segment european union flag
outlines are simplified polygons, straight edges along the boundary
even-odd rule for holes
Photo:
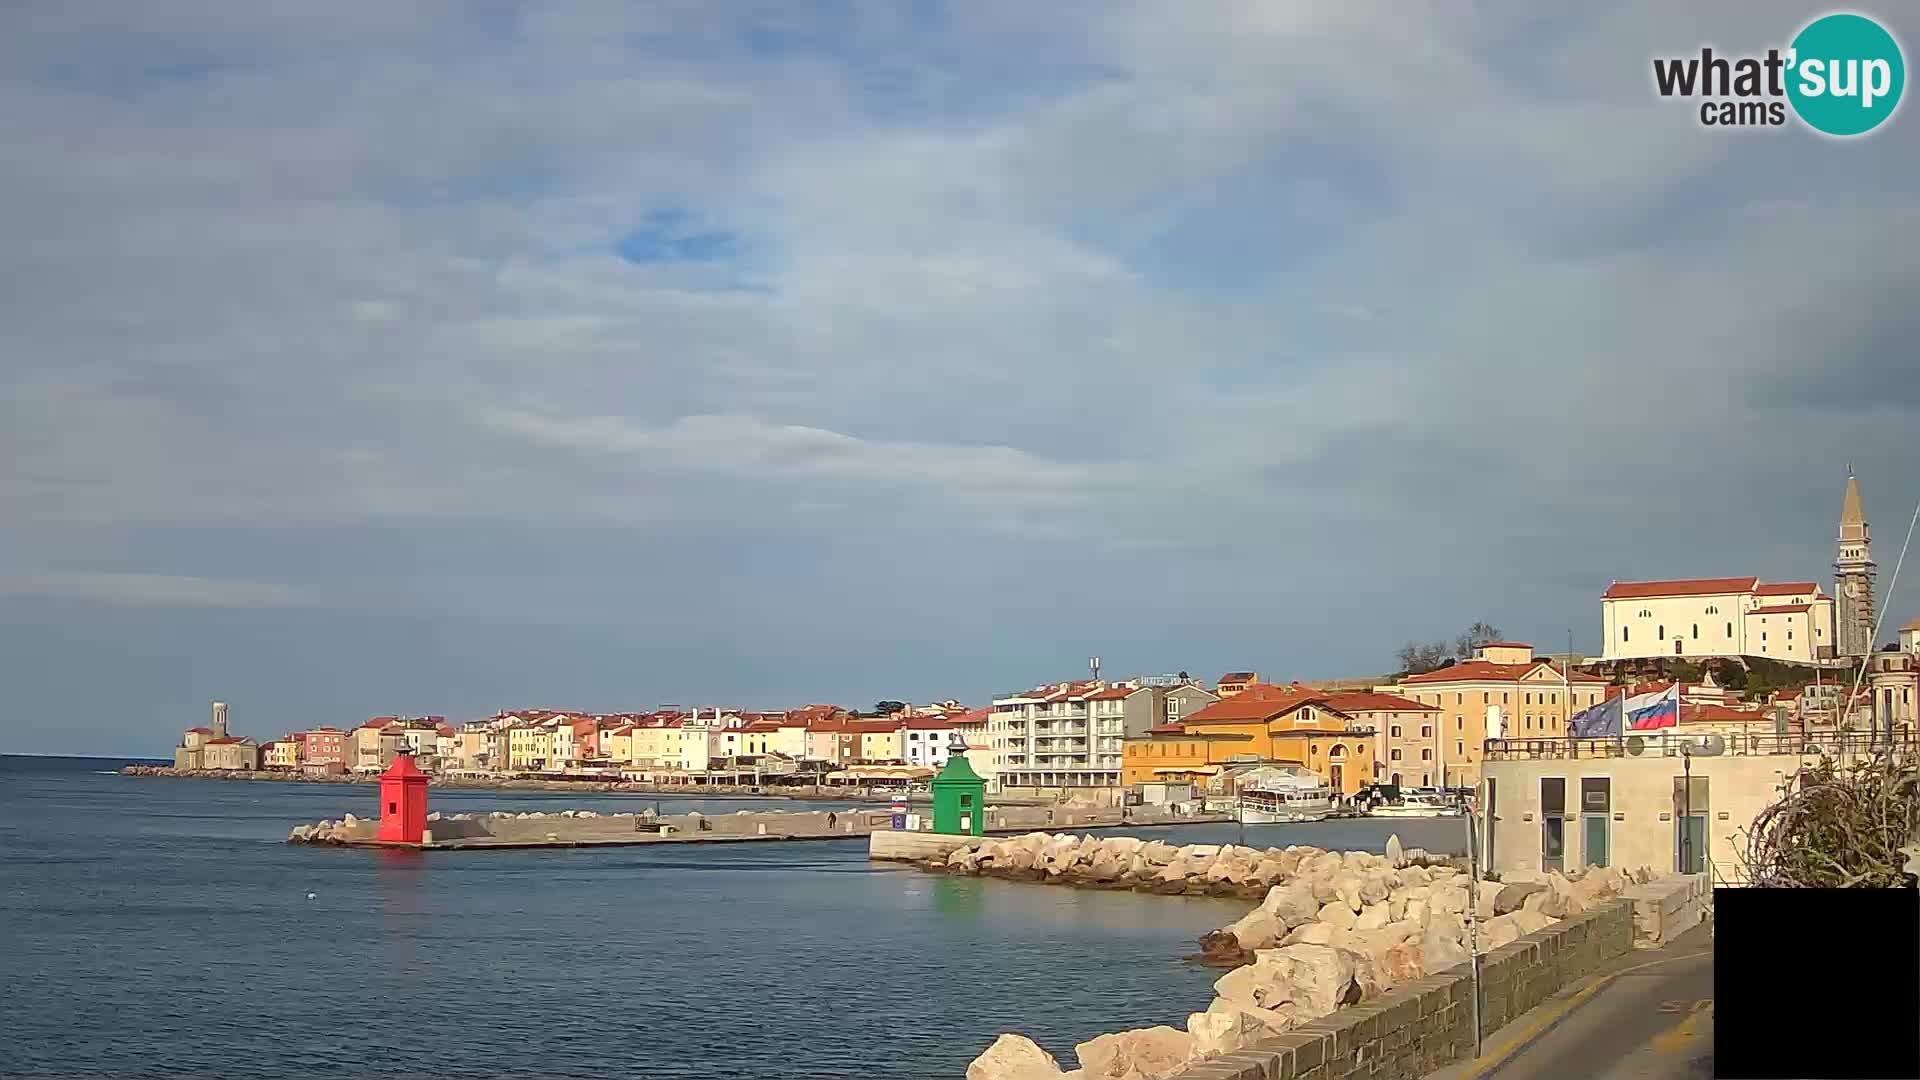
[[[1600,703],[1583,710],[1572,718],[1569,725],[1569,738],[1610,738],[1622,734],[1625,729],[1624,694],[1607,698]]]

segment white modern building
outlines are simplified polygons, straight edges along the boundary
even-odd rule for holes
[[[1144,735],[1149,728],[1176,722],[1218,700],[1218,696],[1192,683],[1142,685],[1147,679],[1124,682],[1082,681],[1053,684],[994,700],[987,731],[1001,788],[1052,789],[1086,787],[1117,788],[1121,783],[1125,739]]]

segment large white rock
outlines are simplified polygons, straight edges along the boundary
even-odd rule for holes
[[[1195,1058],[1203,1059],[1237,1051],[1276,1032],[1261,1016],[1235,1006],[1217,998],[1208,1011],[1190,1014],[1186,1029],[1193,1038],[1192,1053]]]
[[[1336,900],[1325,905],[1318,914],[1318,920],[1335,926],[1341,929],[1350,930],[1354,928],[1357,917],[1355,909],[1342,900]]]
[[[1450,932],[1450,928],[1443,924],[1430,925],[1421,941],[1422,968],[1425,973],[1436,973],[1466,962],[1469,958],[1469,953],[1462,940]]]
[[[1136,1076],[1157,1080],[1179,1070],[1194,1058],[1196,1038],[1191,1034],[1165,1025],[1102,1035],[1076,1046],[1075,1052],[1084,1073],[1088,1078],[1131,1078]]]
[[[1271,947],[1287,930],[1273,915],[1262,908],[1257,908],[1228,927],[1234,935],[1241,948],[1250,951]]]
[[[1316,899],[1311,884],[1296,878],[1286,883],[1270,888],[1261,906],[1290,929],[1317,918],[1321,905]]]
[[[1481,881],[1479,885],[1478,899],[1476,905],[1476,915],[1483,920],[1489,920],[1497,914],[1496,903],[1498,897],[1505,886],[1498,882]]]
[[[1291,930],[1281,941],[1282,946],[1303,943],[1308,944],[1331,945],[1344,938],[1346,933],[1327,921],[1312,921],[1300,925]]]
[[[1351,928],[1357,932],[1375,930],[1385,926],[1391,921],[1389,905],[1382,903],[1373,903],[1367,905],[1353,921]]]
[[[1375,869],[1367,872],[1362,876],[1360,897],[1364,904],[1377,904],[1386,900],[1397,883],[1393,872],[1383,869]]]
[[[1358,874],[1344,873],[1336,881],[1336,890],[1339,901],[1348,905],[1353,913],[1358,914],[1364,907],[1366,902],[1362,895],[1362,883]]]
[[[1262,960],[1272,957],[1272,966],[1281,974],[1276,983],[1285,987],[1284,1003],[1292,1004],[1298,1017],[1304,1020],[1326,1015],[1338,1007],[1354,978],[1354,953],[1334,947],[1298,943],[1262,954]],[[1261,1006],[1268,1008],[1278,1007],[1276,1003]]]
[[[1556,920],[1546,914],[1536,911],[1531,911],[1524,909],[1512,913],[1507,917],[1512,918],[1522,935],[1534,933],[1553,925]]]
[[[1468,910],[1468,896],[1466,888],[1449,884],[1435,886],[1430,896],[1430,902],[1433,912],[1463,914]]]
[[[1478,927],[1480,948],[1483,953],[1499,948],[1519,938],[1524,932],[1520,927],[1516,914],[1506,914],[1482,921]]]
[[[1063,1072],[1053,1057],[1025,1036],[1008,1033],[999,1036],[990,1047],[970,1063],[965,1074],[966,1080],[1053,1080],[1062,1076]]]

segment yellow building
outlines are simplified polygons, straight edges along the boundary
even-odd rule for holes
[[[616,765],[632,765],[633,761],[634,728],[628,724],[610,729],[602,737],[602,747],[609,759]]]
[[[1123,749],[1122,782],[1128,785],[1159,780],[1203,779],[1218,773],[1226,765],[1258,762],[1299,765],[1315,773],[1323,782],[1343,794],[1351,794],[1374,779],[1374,733],[1351,716],[1327,704],[1328,695],[1297,685],[1286,687],[1251,684],[1237,694],[1192,713],[1179,723],[1151,728],[1144,738],[1128,739]]]
[[[552,730],[534,725],[516,726],[509,729],[508,754],[508,768],[515,771],[540,769],[545,768],[552,757]]]
[[[868,762],[891,762],[905,760],[897,721],[886,720],[882,721],[861,721],[862,726],[859,731],[860,750],[858,759]],[[873,730],[884,725],[894,725],[884,730]]]
[[[288,738],[271,742],[262,747],[263,764],[266,768],[277,769],[294,769],[300,766],[300,744],[298,740]]]
[[[1476,651],[1475,658],[1447,668],[1404,678],[1399,684],[1378,689],[1436,708],[1439,727],[1434,748],[1437,765],[1435,786],[1470,786],[1477,781],[1486,739],[1564,737],[1571,716],[1600,701],[1608,685],[1606,680],[1577,670],[1567,673],[1544,658],[1535,658],[1530,644],[1492,643]]]

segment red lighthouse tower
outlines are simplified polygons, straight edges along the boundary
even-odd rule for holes
[[[395,757],[388,769],[380,777],[381,820],[376,839],[381,842],[416,844],[422,843],[427,814],[428,776],[417,768],[411,755],[403,753]]]

